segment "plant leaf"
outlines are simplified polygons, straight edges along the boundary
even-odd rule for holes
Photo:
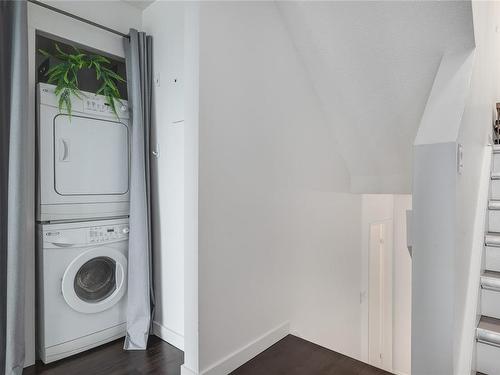
[[[44,50],[40,49],[38,49],[39,52],[46,57],[51,57],[51,54],[48,52]]]
[[[68,54],[67,54],[62,51],[57,43],[55,43],[55,47],[57,51],[60,55],[61,56],[64,58],[68,58]]]
[[[45,74],[48,83],[56,84],[55,93],[58,98],[58,106],[60,112],[66,110],[71,120],[72,105],[71,100],[72,96],[80,98],[85,95],[79,90],[78,73],[82,68],[95,69],[97,80],[103,82],[95,94],[105,96],[107,102],[115,116],[119,119],[116,107],[116,101],[120,102],[120,93],[117,86],[117,82],[126,82],[126,80],[117,73],[109,68],[110,62],[106,57],[99,55],[88,55],[73,46],[74,53],[65,53],[56,42],[55,47],[57,52],[54,56],[46,51],[39,50],[45,57],[53,57],[60,61],[49,69]]]

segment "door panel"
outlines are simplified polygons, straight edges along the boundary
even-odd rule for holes
[[[368,341],[369,363],[377,367],[382,368],[388,371],[392,371],[392,312],[393,308],[392,295],[392,240],[393,234],[392,230],[393,226],[392,219],[381,222],[370,224],[369,263],[369,322]]]
[[[76,116],[70,118],[66,115],[58,115],[54,120],[54,187],[56,192],[61,195],[120,195],[128,192],[129,180],[129,163],[128,156],[129,152],[128,127],[122,123]]]
[[[381,279],[384,275],[381,269],[384,247],[383,249],[384,224],[372,224],[370,227],[370,258],[369,287],[369,363],[382,368],[382,340],[383,330],[382,323],[383,289]]]

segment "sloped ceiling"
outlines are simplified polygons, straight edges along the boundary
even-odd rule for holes
[[[467,1],[435,2],[378,2],[277,2],[278,8],[317,95],[325,116],[335,135],[336,147],[345,160],[351,175],[351,190],[355,192],[378,193],[411,193],[411,181],[412,145],[435,75],[444,52],[451,49],[471,47],[474,43],[471,3]]]
[[[129,5],[130,5],[140,10],[144,10],[145,9],[155,1],[156,0],[121,0],[123,1]]]

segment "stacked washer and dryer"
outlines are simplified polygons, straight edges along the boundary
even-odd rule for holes
[[[72,116],[58,111],[58,100],[54,92],[55,86],[41,83],[37,86],[38,176],[37,230],[38,234],[37,249],[37,341],[39,357],[45,364],[66,357],[124,336],[126,328],[126,305],[129,201],[129,127],[127,102],[123,101],[118,107],[119,120],[106,103],[105,97],[86,92],[81,98],[72,98]]]

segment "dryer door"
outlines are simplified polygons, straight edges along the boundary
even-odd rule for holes
[[[129,146],[128,127],[120,122],[89,118],[75,115],[70,118],[68,115],[60,114],[54,118],[54,188],[57,193],[64,196],[73,195],[122,195],[128,193],[129,183]]]
[[[124,255],[119,251],[113,248],[103,246],[103,247],[94,248],[84,252],[74,259],[67,268],[63,276],[62,283],[62,293],[65,300],[71,308],[79,312],[86,313],[95,313],[103,311],[112,307],[122,298],[126,290],[126,283],[127,261]]]

